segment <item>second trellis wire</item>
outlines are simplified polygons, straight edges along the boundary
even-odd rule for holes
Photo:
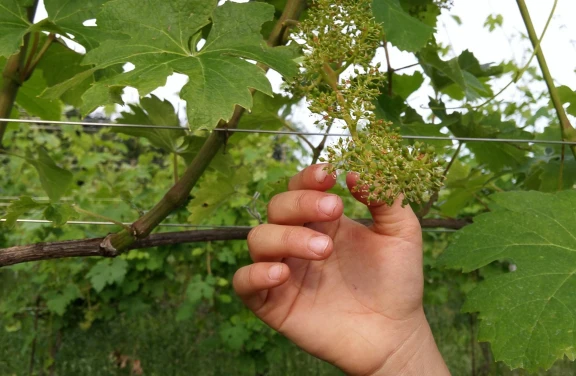
[[[465,142],[486,142],[509,143],[518,143],[560,145],[576,145],[576,142],[569,141],[549,140],[510,139],[506,138],[481,138],[459,137],[426,136],[420,135],[401,135],[405,139],[430,140]],[[168,126],[137,124],[106,123],[88,122],[62,121],[49,121],[25,119],[14,119],[0,118],[0,122],[37,124],[58,125],[79,125],[93,127],[126,128],[146,128],[157,129],[186,130],[187,128],[176,126]],[[263,130],[257,129],[238,129],[216,128],[212,131],[236,133],[248,133],[269,134],[315,136],[346,137],[351,135],[344,133],[330,133],[316,132]]]
[[[236,226],[238,225],[230,226],[206,225],[182,224],[160,223],[159,227],[185,228],[208,229],[251,229],[251,226]],[[120,223],[93,221],[68,221],[65,225],[88,225],[111,226],[118,226]],[[30,219],[17,219],[16,222],[20,223],[43,224],[50,224],[54,222],[48,220]],[[455,232],[455,230],[449,229],[437,229],[423,228],[422,232]],[[127,226],[133,224],[126,222],[121,224]],[[6,222],[6,219],[0,219],[0,222]]]

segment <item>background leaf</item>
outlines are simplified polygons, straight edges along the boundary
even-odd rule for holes
[[[56,165],[54,161],[50,157],[44,148],[38,148],[38,156],[35,160],[30,153],[26,159],[28,163],[32,164],[38,173],[42,187],[52,202],[57,202],[64,194],[71,185],[73,178],[72,173]]]
[[[522,367],[531,371],[550,368],[554,362],[565,355],[572,359],[576,356],[576,339],[574,335],[576,315],[576,212],[565,208],[576,208],[576,191],[566,191],[555,194],[548,194],[536,192],[509,192],[491,196],[496,205],[491,212],[475,217],[474,224],[461,230],[439,260],[440,265],[461,269],[466,272],[477,269],[499,260],[506,260],[516,264],[516,271],[487,279],[468,295],[464,309],[468,312],[479,312],[481,322],[479,338],[490,343],[496,360],[504,361],[512,368]]]
[[[372,8],[375,19],[383,25],[387,40],[400,49],[410,52],[416,52],[423,48],[434,32],[434,28],[423,23],[416,18],[411,16],[403,10],[398,0],[374,0],[372,4]]]

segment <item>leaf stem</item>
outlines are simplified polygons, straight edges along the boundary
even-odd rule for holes
[[[388,86],[387,84],[388,90],[388,96],[392,98],[393,92],[393,78],[394,70],[391,65],[391,61],[387,45],[388,45],[388,41],[384,38],[383,42],[385,54],[387,64]]]
[[[21,71],[20,81],[23,82],[27,79],[26,78],[27,72],[29,72],[32,61],[36,53],[38,47],[39,41],[39,32],[35,32],[34,34],[33,32],[33,41],[32,45],[28,51],[27,52],[28,55],[26,59],[26,63],[24,67]]]
[[[576,131],[572,126],[567,116],[560,98],[559,93],[555,85],[544,55],[539,45],[539,43],[525,0],[517,0],[518,6],[528,32],[529,38],[533,46],[545,81],[560,123],[562,139],[565,141],[576,141]],[[576,145],[571,145],[570,148],[574,156],[576,157]],[[557,0],[555,0],[556,5]]]
[[[407,69],[420,65],[420,63],[415,63],[413,64],[412,64],[402,67],[394,69],[392,70],[395,72],[401,71],[402,70]]]
[[[338,87],[338,82],[339,74],[331,68],[328,63],[324,63],[321,73],[324,80],[332,89],[335,92],[337,100],[339,104],[342,109],[342,117],[344,121],[345,121],[352,136],[355,140],[357,137],[356,124],[351,117],[350,114],[345,111],[346,105],[346,101],[343,96]]]
[[[313,159],[311,165],[316,164],[320,156],[320,155],[324,148],[329,134],[330,130],[334,123],[332,122],[327,128],[322,140],[317,146],[313,148]]]
[[[55,40],[56,39],[56,35],[52,33],[48,35],[48,37],[41,49],[38,52],[29,66],[25,70],[25,80],[29,79],[38,64],[51,45]]]

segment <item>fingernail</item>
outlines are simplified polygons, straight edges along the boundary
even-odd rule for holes
[[[336,206],[338,202],[338,198],[335,196],[327,196],[329,197],[322,198],[319,202],[319,209],[320,211],[328,216],[332,216],[336,208]]]
[[[308,245],[310,250],[316,254],[320,256],[322,256],[325,252],[328,246],[329,242],[329,238],[326,236],[318,236],[311,239],[310,238]]]
[[[315,180],[319,183],[323,183],[325,180],[327,176],[327,172],[325,170],[323,166],[321,168],[317,168],[315,172]]]
[[[280,264],[276,264],[269,268],[269,270],[268,274],[270,279],[275,280],[279,280],[282,273],[283,266]]]

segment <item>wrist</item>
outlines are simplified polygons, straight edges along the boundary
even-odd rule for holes
[[[369,376],[450,376],[450,373],[436,344],[431,330],[427,321],[424,316],[422,323],[407,340],[402,343],[388,358],[381,368]]]

